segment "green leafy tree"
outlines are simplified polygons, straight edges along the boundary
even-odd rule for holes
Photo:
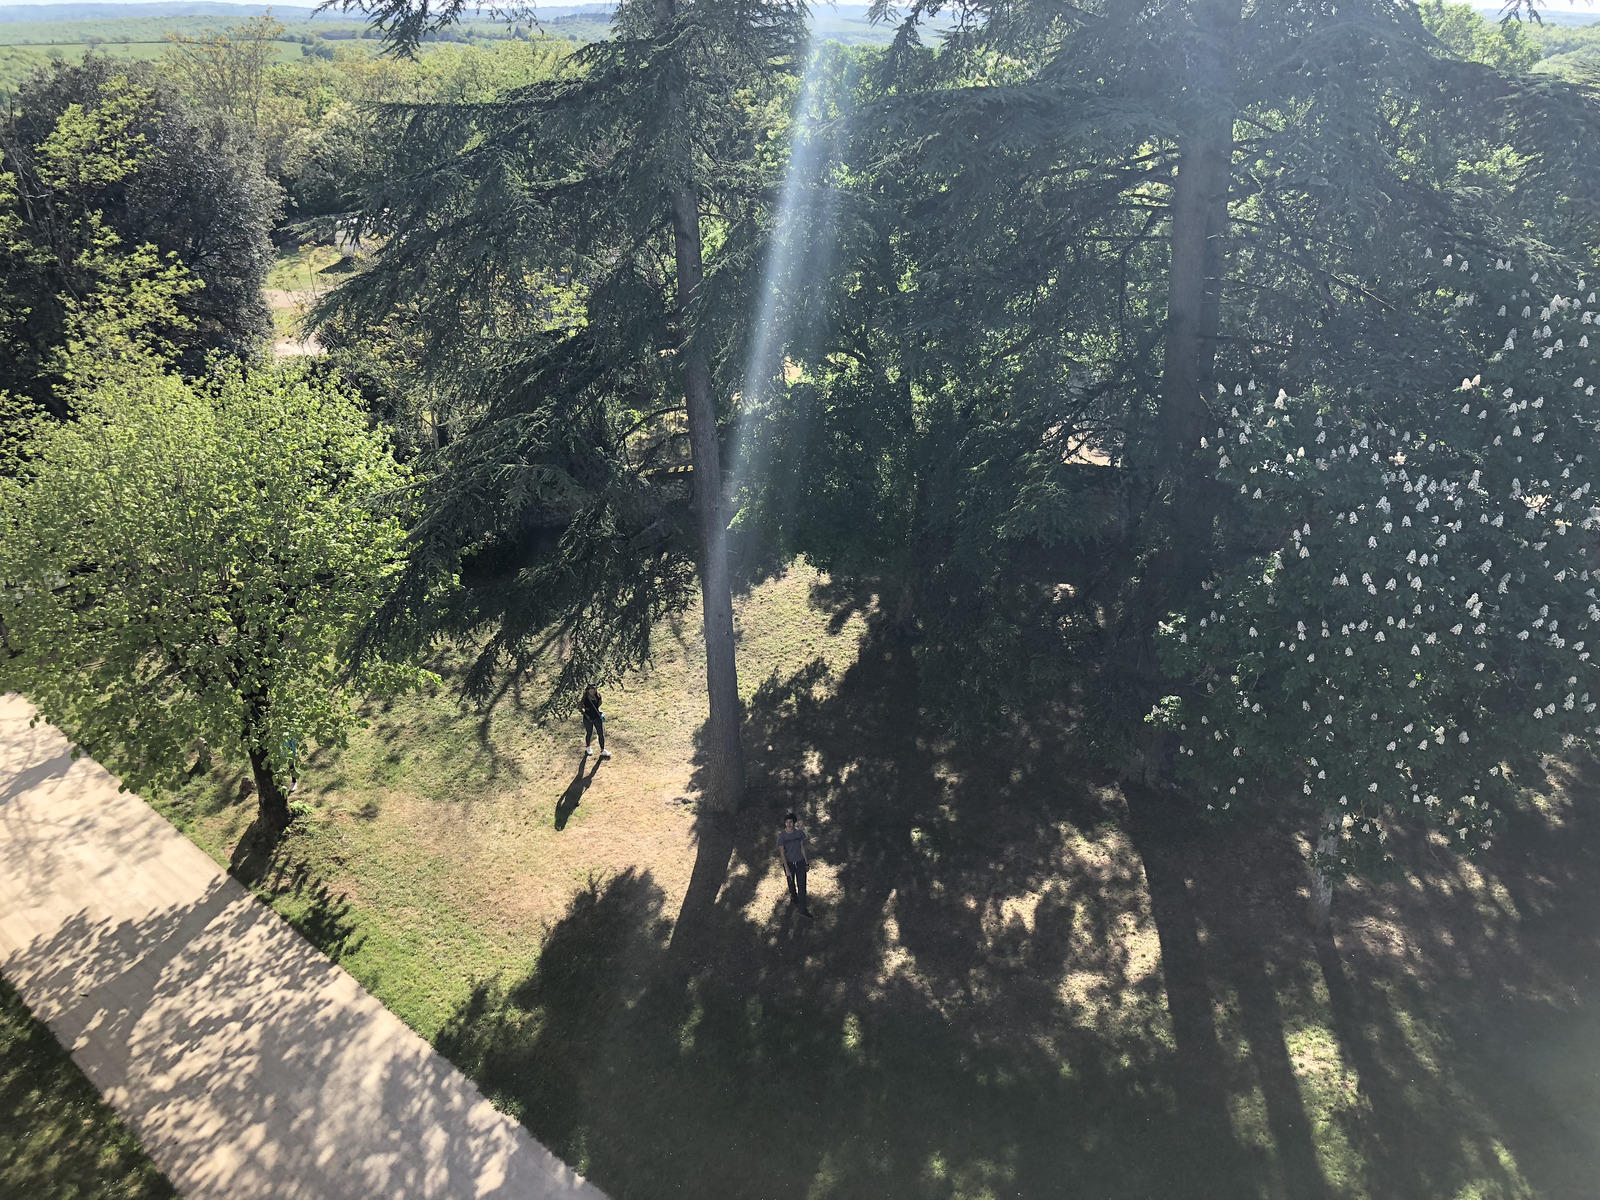
[[[184,299],[202,286],[171,254],[164,257],[150,243],[127,249],[97,210],[50,222],[56,245],[39,245],[32,236],[40,231],[27,217],[39,196],[23,197],[15,173],[0,173],[0,249],[8,268],[0,298],[0,345],[14,352],[13,382],[31,383],[36,407],[39,388],[51,379],[63,385],[44,394],[58,415],[65,415],[78,376],[105,361],[173,351],[169,338],[191,330],[194,322],[180,310]],[[32,179],[56,197],[87,187],[104,188],[119,184],[136,172],[149,147],[145,137],[134,129],[139,109],[147,97],[123,81],[112,81],[95,109],[70,104],[34,153]],[[72,275],[65,293],[49,298],[56,310],[48,343],[30,348],[29,326],[37,299],[29,290],[70,251]],[[9,443],[25,434],[20,425],[4,432]],[[26,413],[13,399],[6,407]],[[31,380],[18,369],[36,371]]]
[[[196,115],[146,67],[94,56],[78,66],[59,66],[31,77],[0,122],[0,377],[0,389],[29,396],[42,405],[56,404],[60,379],[52,365],[63,344],[71,312],[105,287],[118,292],[123,260],[145,245],[160,263],[181,262],[195,285],[178,299],[174,322],[159,332],[180,349],[184,369],[202,372],[208,354],[251,352],[271,326],[261,286],[272,257],[267,235],[278,206],[275,191],[248,154]]]
[[[257,132],[262,120],[263,102],[267,94],[267,75],[277,53],[276,42],[286,28],[268,14],[249,18],[240,25],[222,30],[207,29],[196,35],[168,33],[169,48],[164,57],[163,66],[180,83],[189,99],[203,108],[227,114]]]
[[[1439,41],[1447,53],[1462,60],[1483,63],[1503,72],[1524,72],[1532,70],[1542,57],[1542,50],[1521,21],[1490,22],[1468,4],[1454,4],[1439,0],[1424,0],[1419,5],[1419,12],[1425,26]]]
[[[40,418],[8,477],[0,478],[0,674],[90,751],[116,766],[129,788],[161,787],[181,775],[195,740],[250,761],[264,825],[280,829],[290,820],[285,787],[308,744],[338,742],[353,722],[352,701],[416,678],[415,672],[374,663],[352,672],[345,657],[351,638],[373,612],[403,558],[404,527],[390,503],[405,480],[382,435],[370,430],[361,407],[343,388],[303,366],[227,367],[208,380],[190,382],[136,354],[99,371],[80,390],[77,419],[63,423]]]
[[[289,218],[331,235],[359,205],[363,184],[388,166],[400,128],[384,105],[394,103],[485,103],[512,89],[561,74],[566,45],[548,37],[531,41],[501,41],[489,46],[439,46],[427,55],[411,60],[357,54],[276,65],[268,74],[260,136],[266,163],[287,193]]]
[[[1563,287],[1536,273],[1521,287],[1505,260],[1470,263],[1445,255],[1433,317],[1480,351],[1430,365],[1459,373],[1430,390],[1335,379],[1268,400],[1271,387],[1235,386],[1203,448],[1233,499],[1226,513],[1231,562],[1204,586],[1203,600],[1163,626],[1163,659],[1184,690],[1164,701],[1153,718],[1175,730],[1178,776],[1196,784],[1212,817],[1228,821],[1279,803],[1298,807],[1314,818],[1312,873],[1315,917],[1325,923],[1334,882],[1349,873],[1376,873],[1390,861],[1389,838],[1397,823],[1436,828],[1456,850],[1471,856],[1503,828],[1515,785],[1538,780],[1541,757],[1600,737],[1600,677],[1593,660],[1600,635],[1596,430],[1600,425],[1600,304],[1582,281]]]
[[[1562,25],[1547,22],[1524,26],[1524,36],[1539,49],[1542,55],[1540,69],[1576,81],[1588,81],[1591,85],[1600,74],[1600,22],[1583,25]]]

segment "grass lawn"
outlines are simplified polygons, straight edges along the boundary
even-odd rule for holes
[[[308,244],[280,253],[266,279],[266,287],[274,290],[321,295],[343,281],[342,276],[327,276],[322,273],[345,257],[340,250],[328,245]]]
[[[655,670],[605,695],[614,760],[584,760],[577,721],[539,728],[515,694],[484,717],[442,692],[378,706],[346,750],[320,752],[301,784],[314,810],[274,849],[246,837],[254,808],[223,769],[160,805],[194,840],[247,881],[550,1146],[620,1200],[1087,1197],[1348,1198],[1443,1200],[1595,1196],[1600,1172],[1600,821],[1589,776],[1564,770],[1526,804],[1490,859],[1464,865],[1426,841],[1403,847],[1404,878],[1340,895],[1334,940],[1305,932],[1299,848],[1286,832],[1246,838],[1198,825],[1180,799],[1121,784],[1075,759],[1066,732],[1041,728],[983,744],[954,744],[921,722],[906,648],[881,636],[853,600],[802,569],[754,590],[739,608],[751,786],[747,812],[727,821],[697,810],[694,770],[705,695],[697,616],[661,631]],[[793,806],[814,835],[814,923],[789,910],[771,847],[784,808]]]
[[[135,1138],[99,1096],[45,1026],[34,1019],[10,985],[0,979],[0,1196],[22,1200],[167,1200],[177,1195],[161,1173],[146,1157]]]
[[[275,348],[281,354],[318,353],[314,336],[307,339],[304,320],[312,304],[344,279],[339,265],[346,257],[337,248],[325,245],[306,245],[281,253],[267,277],[265,295],[273,315]]]

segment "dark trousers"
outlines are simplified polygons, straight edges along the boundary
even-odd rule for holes
[[[797,863],[789,863],[787,873],[789,893],[792,900],[796,900],[803,907],[808,905],[807,888],[807,880],[808,862],[802,861]]]
[[[600,750],[604,751],[606,744],[603,716],[596,718],[585,715],[583,720],[586,736],[586,747],[591,743],[596,733],[598,733]]]

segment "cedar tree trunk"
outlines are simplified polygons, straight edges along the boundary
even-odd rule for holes
[[[1321,820],[1312,858],[1308,865],[1310,892],[1309,916],[1314,930],[1322,933],[1331,927],[1331,908],[1334,892],[1334,881],[1321,869],[1320,860],[1333,853],[1337,845],[1336,835],[1328,830],[1329,825],[1340,820],[1339,813],[1330,811],[1323,814]]]
[[[1191,569],[1180,569],[1185,584],[1195,582],[1189,576],[1202,569],[1212,507],[1203,496],[1203,479],[1195,454],[1206,427],[1219,330],[1233,142],[1234,109],[1229,46],[1239,26],[1238,0],[1204,0],[1194,9],[1195,29],[1186,43],[1188,84],[1184,93],[1187,110],[1179,138],[1179,159],[1171,198],[1169,292],[1161,403],[1165,466],[1175,485],[1179,562],[1191,563]]]
[[[703,252],[697,196],[691,185],[679,185],[671,194],[671,221],[674,239],[677,300],[686,336],[680,359],[693,469],[695,514],[699,530],[699,571],[702,594],[709,710],[706,746],[707,792],[713,807],[729,813],[741,807],[744,788],[744,767],[731,592],[727,551],[727,524],[723,511],[719,442],[709,360],[703,345],[692,329],[694,310],[703,279]],[[658,32],[665,34],[674,12],[674,0],[654,0]]]

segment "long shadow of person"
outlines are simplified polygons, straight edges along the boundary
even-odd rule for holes
[[[569,819],[580,803],[582,794],[592,782],[598,771],[602,759],[596,757],[586,777],[585,769],[588,759],[580,759],[575,776],[558,801],[555,811],[554,828],[558,831],[564,830]]]

